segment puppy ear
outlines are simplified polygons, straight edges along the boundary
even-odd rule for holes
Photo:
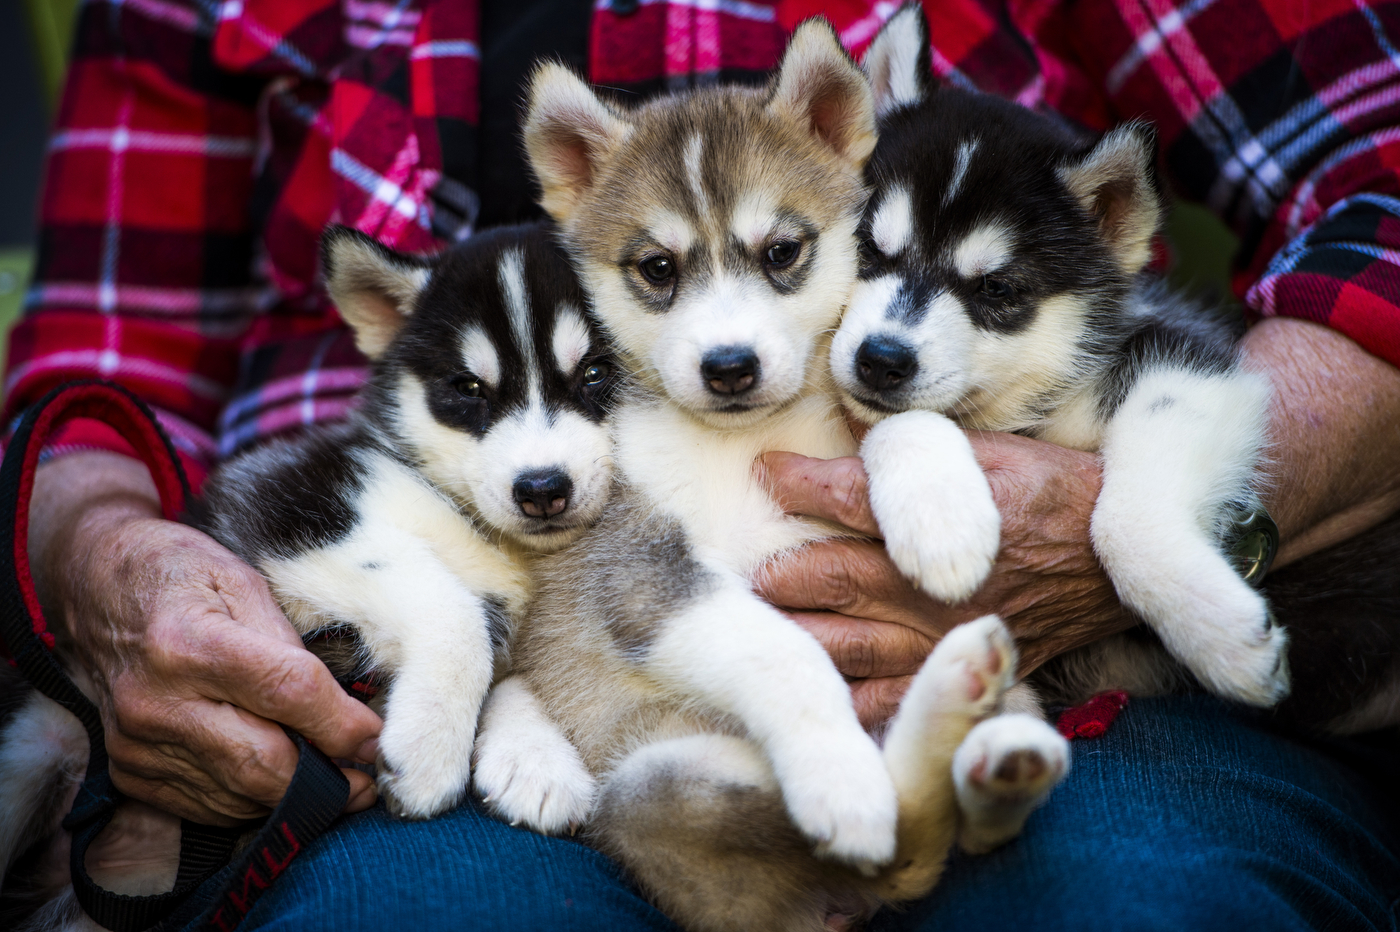
[[[370,359],[377,359],[393,340],[413,309],[415,300],[431,275],[431,260],[393,251],[362,232],[340,225],[331,225],[324,231],[321,242],[323,269],[327,289],[341,316],[353,330],[357,347]]]
[[[798,123],[841,157],[858,168],[862,167],[876,144],[876,132],[873,102],[869,86],[863,74],[842,47],[831,25],[824,19],[814,18],[801,23],[792,36],[775,79],[769,104],[770,111]]]
[[[618,113],[601,101],[587,84],[573,71],[558,63],[546,62],[537,67],[530,81],[527,112],[523,132],[527,155],[542,188],[541,206],[559,223],[566,223],[583,196],[594,185],[601,164],[629,134],[630,126]]]
[[[917,104],[932,90],[931,55],[927,22],[920,3],[907,1],[883,26],[866,52],[862,65],[871,85],[877,117],[882,117],[896,108]]]
[[[1107,133],[1088,154],[1060,169],[1060,176],[1071,192],[1097,221],[1099,230],[1125,272],[1135,274],[1145,266],[1150,257],[1152,240],[1160,224],[1162,209],[1154,169],[1157,147],[1155,129],[1148,123],[1136,121],[1120,126]]]

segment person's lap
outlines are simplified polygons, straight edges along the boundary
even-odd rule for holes
[[[1275,735],[1204,697],[1133,701],[1103,739],[1075,742],[1072,774],[1028,824],[1022,837],[989,856],[955,858],[938,889],[924,901],[877,917],[871,928],[880,932],[1011,928],[1029,923],[1039,932],[1105,930],[1394,929],[1400,888],[1400,850],[1389,804],[1378,789],[1337,759]],[[605,857],[571,840],[546,838],[496,822],[469,804],[442,818],[424,823],[395,822],[380,808],[345,819],[301,855],[252,910],[243,928],[313,930],[605,930],[609,932],[675,929],[628,885],[622,872]]]

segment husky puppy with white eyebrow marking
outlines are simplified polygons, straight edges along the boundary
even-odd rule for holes
[[[455,804],[466,789],[479,708],[529,595],[528,554],[556,550],[579,536],[600,514],[612,482],[605,405],[617,383],[600,337],[586,315],[586,300],[550,230],[536,226],[490,230],[431,260],[396,254],[346,227],[327,231],[324,248],[328,291],[375,366],[362,409],[347,426],[287,444],[271,444],[223,465],[206,486],[211,535],[263,572],[293,625],[303,636],[331,626],[351,626],[363,646],[365,666],[391,676],[377,781],[392,813],[413,818],[431,817]]]
[[[295,629],[308,639],[326,629],[353,632],[362,667],[386,674],[388,687],[374,701],[384,718],[377,783],[391,811],[406,818],[428,818],[454,805],[466,790],[480,708],[529,593],[532,554],[558,549],[578,537],[600,515],[613,481],[606,410],[622,373],[614,370],[600,333],[586,315],[586,299],[551,230],[539,225],[488,230],[434,258],[399,254],[347,228],[330,228],[322,241],[328,290],[374,368],[361,407],[347,423],[255,448],[224,463],[206,484],[205,530],[260,571]],[[87,764],[86,736],[75,718],[12,677],[0,678],[0,776],[0,830],[0,880],[16,857],[46,837],[62,845],[59,823]],[[66,853],[59,874],[31,879],[35,903],[46,899],[44,927],[82,920],[67,888]],[[150,880],[136,869],[114,879],[122,891]]]
[[[585,821],[588,840],[621,860],[666,913],[693,930],[818,930],[833,916],[862,917],[883,901],[919,896],[935,882],[961,827],[968,848],[1003,842],[1065,772],[1068,746],[1046,723],[1026,715],[995,715],[1016,667],[1012,640],[995,616],[961,626],[944,638],[915,680],[880,746],[860,728],[845,681],[815,639],[751,591],[750,579],[773,557],[841,530],[785,513],[753,471],[756,456],[772,449],[830,458],[856,452],[828,373],[827,348],[857,274],[855,231],[866,196],[860,171],[876,140],[869,85],[824,22],[800,26],[767,88],[704,88],[624,110],[605,104],[576,74],[547,64],[532,79],[524,138],[544,196],[619,357],[642,384],[614,412],[614,454],[621,486],[594,529],[541,568],[537,598],[512,650],[513,676],[498,686],[484,711],[473,779],[491,809],[545,832],[565,828],[564,809]]]
[[[1272,621],[1267,603],[1238,573],[1223,550],[1235,518],[1256,508],[1270,392],[1266,379],[1244,370],[1230,329],[1142,275],[1161,217],[1152,130],[1128,123],[1089,146],[1047,118],[999,98],[932,85],[926,24],[920,7],[910,3],[886,24],[865,57],[881,119],[881,141],[866,170],[873,194],[861,223],[862,269],[850,306],[832,343],[832,373],[855,414],[873,425],[862,450],[867,463],[893,454],[913,418],[956,434],[959,427],[1016,432],[1103,455],[1103,485],[1091,522],[1094,548],[1122,599],[1201,683],[1216,694],[1257,706],[1273,706],[1288,692],[1287,635]],[[941,552],[969,535],[982,544],[964,553],[956,584],[942,587],[950,599],[970,594],[989,572],[1000,528],[995,508],[976,514],[939,508],[912,513],[884,495],[872,473],[871,506],[879,521],[921,523],[916,549],[890,541],[891,557],[906,572],[958,558]],[[979,466],[963,448],[951,444],[904,468],[986,485]],[[1154,691],[1174,677],[1159,663],[1115,662],[1116,686]],[[928,501],[957,505],[939,478],[929,478]]]

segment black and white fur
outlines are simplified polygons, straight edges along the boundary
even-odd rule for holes
[[[327,289],[375,368],[361,408],[347,425],[288,442],[267,445],[222,466],[206,485],[210,534],[262,572],[294,627],[305,636],[330,627],[351,626],[363,648],[365,666],[390,677],[377,781],[393,813],[423,819],[451,807],[466,789],[478,711],[529,594],[528,554],[556,550],[581,534],[601,513],[612,479],[605,405],[617,382],[577,281],[545,227],[490,230],[431,260],[397,254],[347,228],[332,228],[325,237]]]
[[[361,406],[347,423],[259,447],[227,462],[208,479],[201,525],[263,574],[293,626],[306,638],[328,629],[351,632],[361,667],[387,675],[388,688],[374,701],[386,719],[379,742],[378,785],[393,813],[423,819],[454,805],[467,789],[479,711],[517,619],[528,603],[532,555],[567,545],[600,515],[613,481],[606,408],[620,379],[589,316],[585,296],[548,227],[494,229],[434,258],[399,254],[345,227],[328,229],[323,243],[328,289],[374,369]],[[43,852],[67,848],[58,824],[87,764],[85,733],[72,716],[17,681],[4,680],[6,706],[14,706],[0,731],[0,869],[28,851],[29,902],[46,904],[30,921],[33,929],[88,928],[66,888],[66,858]],[[100,880],[121,892],[160,892],[136,869]]]
[[[919,673],[880,746],[860,728],[846,684],[816,640],[751,591],[751,578],[771,559],[840,530],[785,513],[753,471],[755,456],[772,449],[830,458],[856,452],[828,374],[827,347],[857,276],[856,231],[865,197],[860,171],[874,144],[874,112],[867,83],[826,24],[813,21],[798,28],[771,83],[763,89],[713,88],[667,97],[627,111],[606,104],[562,66],[542,66],[533,77],[524,138],[544,196],[620,357],[642,384],[618,404],[614,435],[620,489],[595,528],[543,567],[535,604],[512,652],[515,675],[496,689],[484,713],[474,778],[488,805],[507,818],[550,832],[584,820],[587,839],[620,859],[661,907],[688,929],[822,929],[831,914],[862,915],[880,901],[915,897],[932,886],[956,837],[979,851],[1010,838],[1067,767],[1067,745],[1045,722],[1027,715],[997,714],[1015,669],[1014,647],[1001,622],[990,616],[950,632]]]
[[[886,543],[896,564],[931,592],[954,601],[978,589],[997,552],[1000,523],[986,481],[959,428],[1017,432],[1103,456],[1103,480],[1091,527],[1094,549],[1122,599],[1202,684],[1219,695],[1258,706],[1272,706],[1288,693],[1287,634],[1273,622],[1265,598],[1243,581],[1222,550],[1222,537],[1238,510],[1256,505],[1263,469],[1270,390],[1267,380],[1243,367],[1229,328],[1143,275],[1162,212],[1154,176],[1155,140],[1151,129],[1139,122],[1120,126],[1090,146],[1046,117],[992,96],[932,85],[926,28],[920,7],[908,4],[884,27],[864,59],[880,114],[881,140],[866,170],[872,194],[861,223],[862,269],[848,310],[832,342],[831,369],[851,411],[873,425],[861,448],[867,464],[899,458],[914,423],[941,441],[901,464],[908,478],[891,493],[872,472],[870,504],[883,529],[899,526],[904,533]],[[904,507],[910,483],[920,483],[929,510]]]

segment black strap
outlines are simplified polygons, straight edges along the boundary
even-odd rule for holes
[[[159,491],[164,517],[174,520],[184,511],[190,496],[187,480],[172,446],[146,406],[119,385],[86,380],[59,386],[27,410],[0,463],[0,639],[23,674],[39,691],[74,714],[88,733],[90,752],[86,778],[63,825],[72,833],[70,862],[72,881],[79,904],[95,922],[115,932],[138,932],[158,926],[174,929],[188,925],[197,910],[178,909],[193,891],[226,865],[237,838],[250,828],[222,828],[183,821],[180,860],[175,887],[168,893],[149,896],[123,896],[98,887],[86,870],[85,854],[124,798],[111,782],[101,720],[97,708],[78,690],[51,652],[54,642],[38,602],[28,560],[29,507],[40,450],[56,429],[76,418],[96,418],[117,430],[147,465]],[[348,782],[331,760],[295,733],[287,731],[300,751],[298,765],[286,796],[237,859],[224,890],[199,920],[197,928],[226,931],[235,928],[260,896],[307,843],[323,832],[343,809],[349,794]]]

